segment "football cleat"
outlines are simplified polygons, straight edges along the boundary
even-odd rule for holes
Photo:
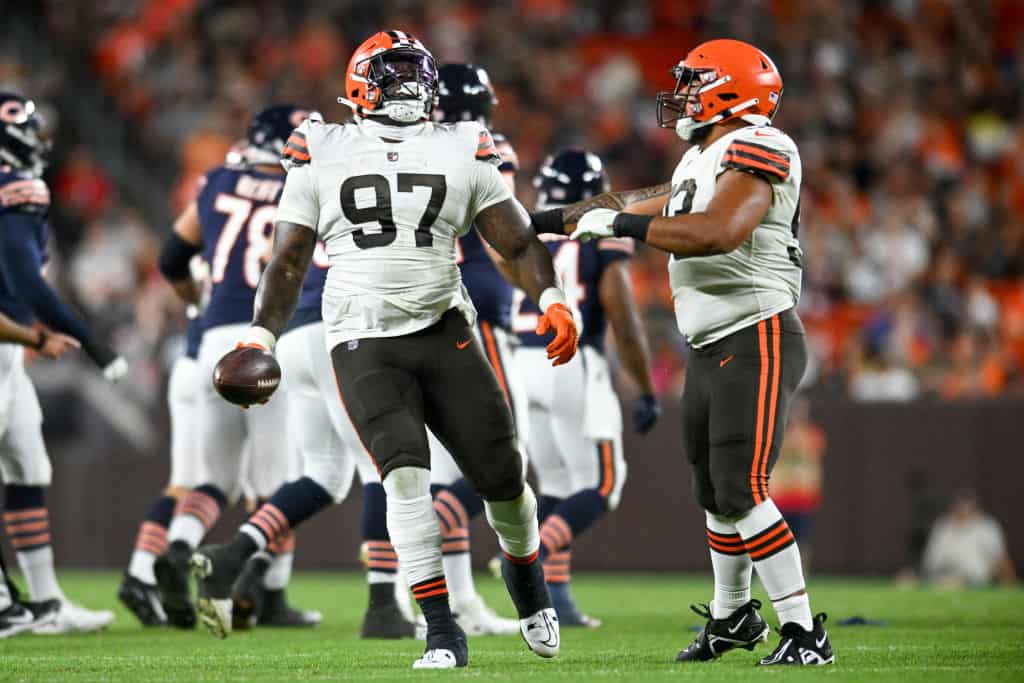
[[[111,611],[103,610],[90,610],[64,599],[59,601],[59,607],[56,619],[33,629],[34,634],[45,635],[56,635],[79,632],[79,633],[100,631],[114,621],[114,615]]]
[[[755,599],[736,609],[728,618],[714,619],[707,605],[692,605],[691,610],[708,620],[706,625],[686,648],[679,652],[676,658],[677,662],[702,661],[710,661],[737,647],[752,650],[761,642],[766,642],[770,629],[757,610],[761,607],[761,602]]]
[[[162,604],[169,624],[182,629],[191,629],[195,627],[196,619],[194,606],[189,590],[189,561],[192,551],[187,543],[179,540],[171,543],[166,551],[157,557],[153,567],[161,597]]]
[[[245,567],[245,558],[234,557],[226,545],[212,545],[201,548],[192,555],[190,561],[191,571],[198,584],[198,599],[196,603],[196,610],[200,620],[211,634],[222,639],[227,637],[232,629],[232,590],[236,580]]]
[[[519,624],[517,620],[499,617],[493,610],[485,604],[481,596],[475,594],[470,600],[452,600],[452,611],[457,623],[468,634],[472,636],[493,635],[509,635],[519,632]]]
[[[259,626],[297,628],[308,628],[318,626],[322,620],[322,615],[319,611],[298,609],[288,605],[284,588],[277,590],[264,590],[262,605],[258,613],[257,622]]]
[[[813,628],[810,632],[793,622],[784,624],[779,631],[781,639],[775,650],[759,662],[759,666],[784,665],[825,665],[834,663],[835,657],[826,631],[823,625],[827,619],[827,614],[820,613],[813,619]]]
[[[121,603],[131,612],[135,615],[144,626],[162,626],[167,625],[168,619],[160,600],[160,595],[156,585],[146,583],[137,578],[126,573],[119,587],[117,595]]]
[[[524,640],[532,652],[544,658],[553,658],[559,654],[560,642],[559,620],[555,608],[546,608],[525,619],[520,619],[520,631]]]
[[[264,552],[259,552],[250,557],[244,566],[242,572],[234,583],[231,593],[232,605],[232,630],[247,630],[253,628],[256,624],[258,615],[262,609],[264,596],[264,579],[272,561],[272,557]]]
[[[426,649],[423,656],[414,662],[413,669],[440,669],[459,668],[468,666],[469,656],[466,635],[457,624],[452,624],[452,628],[448,628],[442,633],[428,635]]]
[[[13,601],[8,607],[0,612],[0,639],[6,638],[53,623],[57,619],[62,603],[58,600],[49,600],[38,602],[32,602],[20,601],[16,596],[12,596]]]

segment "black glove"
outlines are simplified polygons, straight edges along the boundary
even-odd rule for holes
[[[640,434],[645,434],[651,430],[661,415],[661,408],[658,399],[654,395],[646,394],[639,397],[634,404],[633,413],[633,425],[634,431]]]

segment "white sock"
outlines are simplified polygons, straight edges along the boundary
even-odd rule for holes
[[[240,528],[239,531],[250,537],[256,544],[260,552],[266,550],[268,543],[266,536],[254,525],[246,521]]]
[[[741,518],[734,520],[734,525],[742,538],[760,579],[765,588],[782,623],[796,622],[809,631],[813,625],[809,602],[806,595],[789,597],[806,590],[799,550],[792,534],[773,501],[769,498],[752,509]]]
[[[710,606],[713,618],[718,619],[727,618],[737,609],[749,601],[752,572],[752,562],[734,525],[725,518],[706,513],[707,535],[715,582],[714,598]]]
[[[12,600],[7,582],[6,577],[2,571],[0,571],[0,611],[5,610],[11,606]]]
[[[372,570],[367,572],[367,581],[369,584],[384,583],[396,583],[397,577],[397,573],[392,573]]]
[[[264,579],[264,588],[268,590],[280,590],[285,588],[289,583],[293,567],[294,553],[289,552],[275,556],[272,561]]]
[[[466,602],[472,600],[476,595],[475,585],[472,572],[471,557],[469,553],[457,553],[443,556],[443,565],[448,587],[453,603]]]
[[[51,599],[64,600],[64,595],[56,579],[52,546],[49,545],[26,551],[20,551],[16,553],[19,565],[27,583],[30,596],[32,601],[39,601]]]
[[[529,484],[525,484],[523,494],[518,498],[511,501],[495,502],[485,501],[485,510],[488,521],[496,533],[502,550],[512,557],[521,558],[528,557],[538,551],[540,544],[540,538],[537,514],[537,501]]]
[[[441,532],[434,512],[432,499],[429,489],[429,470],[413,467],[401,467],[389,472],[383,483],[387,497],[387,524],[391,541],[410,587],[444,575],[441,555]]]
[[[153,553],[145,550],[135,549],[131,556],[128,571],[129,575],[149,585],[155,585],[156,581],[154,571],[154,565],[156,557]]]
[[[197,547],[206,534],[207,530],[201,521],[195,516],[191,514],[181,514],[173,517],[169,526],[167,534],[168,543],[179,541],[185,541],[192,548]]]

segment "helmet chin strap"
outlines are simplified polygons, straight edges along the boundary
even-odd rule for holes
[[[677,121],[675,130],[682,140],[689,142],[694,131],[721,121],[753,106],[759,102],[758,98],[751,98],[717,114],[704,122],[694,122],[693,117],[683,117]],[[738,117],[752,125],[767,125],[771,120],[767,117],[756,114],[749,114]]]

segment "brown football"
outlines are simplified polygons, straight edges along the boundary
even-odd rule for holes
[[[223,356],[214,369],[213,384],[220,395],[229,402],[243,407],[266,402],[278,387],[281,379],[281,368],[272,354],[260,348],[254,347],[239,347]]]

